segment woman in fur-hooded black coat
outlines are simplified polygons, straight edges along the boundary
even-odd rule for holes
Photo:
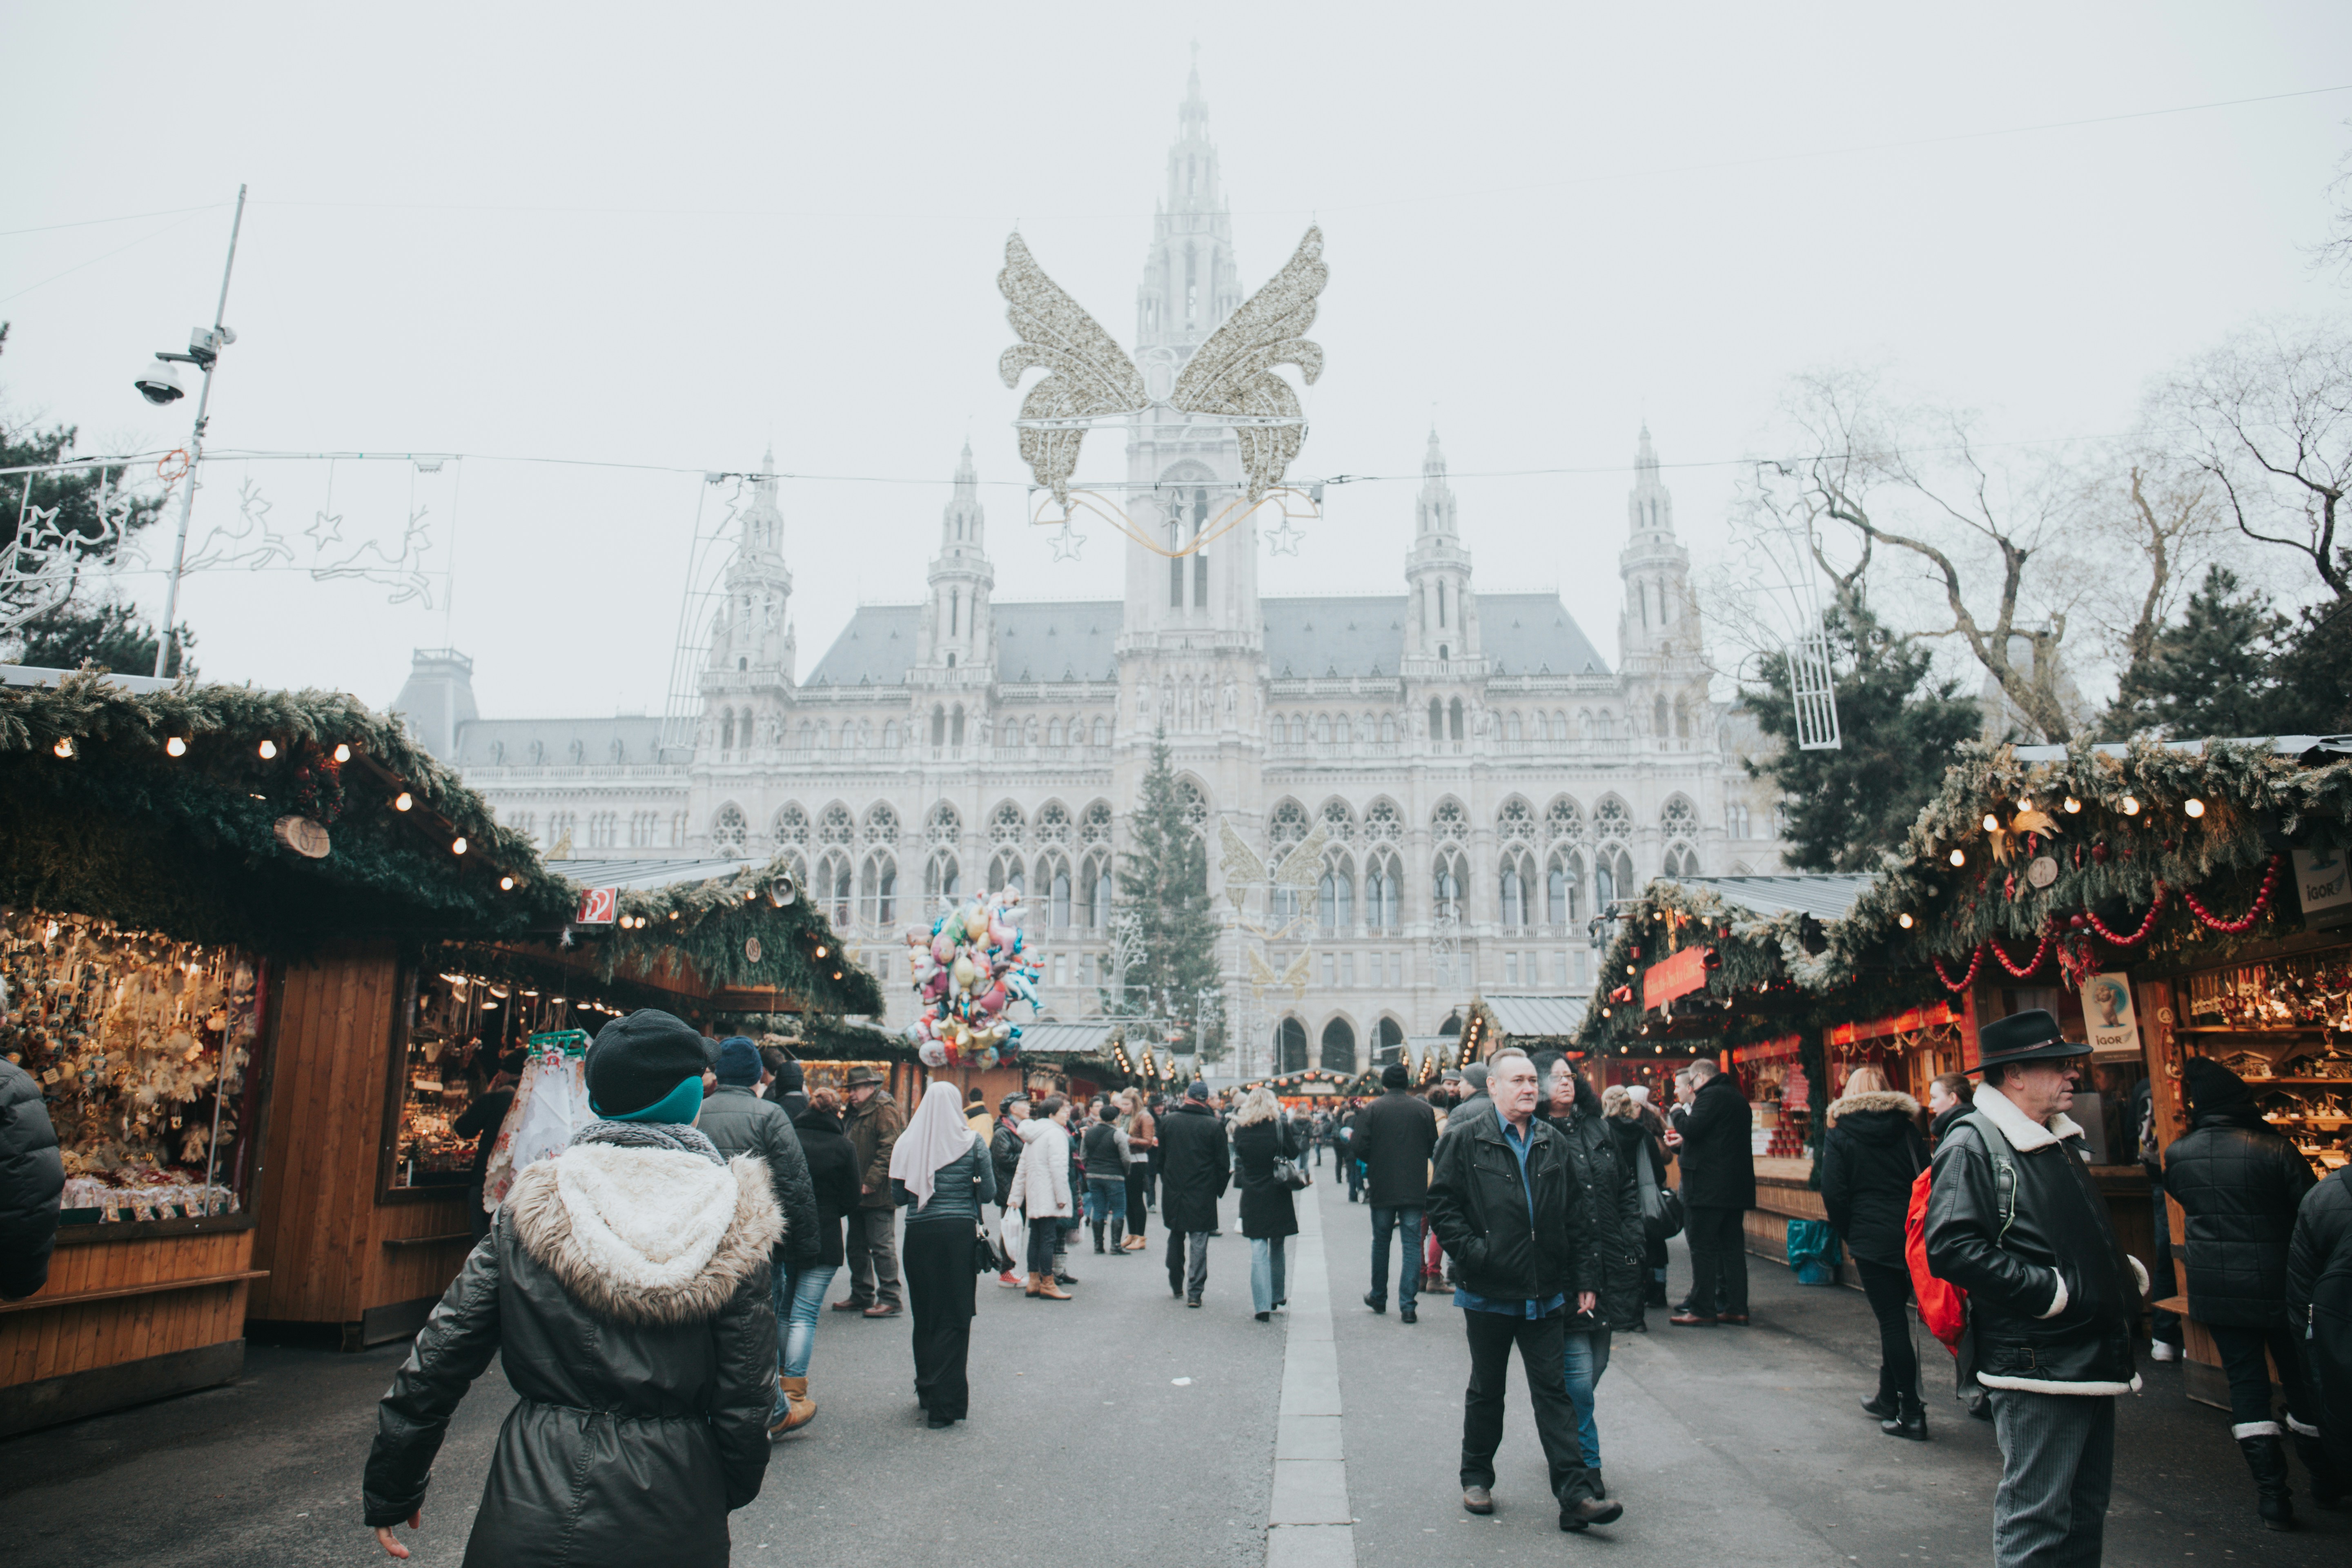
[[[667,1568],[722,1568],[730,1560],[728,1513],[757,1497],[769,1458],[767,1426],[776,1390],[777,1343],[770,1259],[782,1226],[768,1168],[753,1156],[727,1161],[691,1123],[699,1104],[704,1057],[700,1035],[671,1016],[645,1009],[608,1025],[589,1050],[585,1071],[592,1108],[606,1119],[582,1129],[561,1156],[528,1166],[421,1333],[379,1408],[379,1430],[364,1472],[364,1518],[389,1552],[397,1545],[388,1526],[416,1521],[446,1425],[467,1387],[496,1354],[518,1399],[499,1436],[464,1558],[468,1568],[659,1562]]]

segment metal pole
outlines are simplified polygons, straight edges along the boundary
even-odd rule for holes
[[[165,676],[174,639],[174,621],[197,474],[207,416],[209,393],[219,351],[216,343],[211,363],[205,363],[193,432],[170,575],[154,676],[160,679]],[[216,307],[214,329],[216,337],[221,332],[247,187],[241,183],[236,208],[222,288]]]

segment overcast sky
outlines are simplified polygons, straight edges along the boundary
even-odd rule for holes
[[[87,451],[182,443],[192,403],[151,410],[128,384],[142,362],[211,315],[236,184],[251,184],[210,440],[217,449],[470,453],[435,475],[394,463],[213,465],[194,531],[236,524],[244,483],[308,563],[317,513],[396,554],[413,505],[431,542],[434,608],[298,572],[195,574],[182,600],[208,677],[394,696],[415,647],[449,642],[473,655],[486,714],[659,710],[673,643],[703,470],[751,468],[772,443],[784,489],[803,675],[860,603],[918,598],[958,448],[969,437],[985,482],[999,598],[1117,596],[1118,542],[1100,525],[1078,563],[1055,563],[1026,504],[997,356],[1010,338],[994,280],[1009,230],[1124,343],[1193,41],[1250,289],[1319,220],[1331,276],[1314,333],[1328,353],[1297,476],[1401,475],[1338,489],[1298,554],[1265,563],[1264,592],[1398,592],[1423,441],[1433,418],[1457,476],[1462,526],[1485,586],[1555,585],[1603,652],[1614,652],[1627,468],[1645,416],[1667,466],[1680,527],[1703,561],[1790,373],[1827,363],[1883,363],[1916,389],[1981,408],[2001,439],[2051,444],[2123,431],[2148,378],[2260,314],[2344,310],[2347,290],[2307,268],[2352,101],[2352,5],[2149,4],[2125,5],[1545,6],[1192,5],[1176,27],[1157,8],[1087,6],[268,7],[0,5],[0,317],[14,322],[0,376],[8,408],[79,424]],[[1106,432],[1081,473],[1116,470],[1119,441]],[[159,605],[155,573],[124,581]]]

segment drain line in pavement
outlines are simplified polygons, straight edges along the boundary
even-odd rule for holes
[[[1298,1232],[1287,1271],[1289,1306],[1267,1533],[1265,1568],[1353,1568],[1356,1563],[1341,1426],[1342,1414],[1328,1277],[1324,1253],[1318,1188],[1297,1194]]]

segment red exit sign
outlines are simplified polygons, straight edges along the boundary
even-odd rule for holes
[[[574,923],[583,925],[611,924],[615,921],[618,889],[614,887],[590,889],[583,892]]]

